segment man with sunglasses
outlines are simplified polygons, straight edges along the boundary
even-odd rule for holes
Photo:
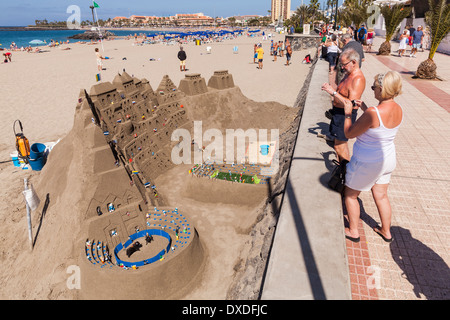
[[[360,100],[365,88],[366,82],[365,78],[359,66],[360,56],[354,49],[348,49],[343,51],[339,58],[342,70],[346,73],[343,79],[340,83],[335,91],[329,83],[324,83],[322,86],[322,90],[332,95],[332,118],[330,124],[330,134],[334,139],[334,148],[338,157],[338,161],[346,160],[349,161],[350,157],[347,140],[344,131],[344,126],[345,118],[350,116],[344,114],[344,105],[345,101]],[[354,105],[354,106],[351,118],[353,124],[356,120],[358,107]]]

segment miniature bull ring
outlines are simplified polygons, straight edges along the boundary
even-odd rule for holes
[[[159,209],[155,207],[154,211],[146,214],[146,229],[141,231],[137,225],[135,228],[135,233],[130,235],[125,243],[119,242],[116,245],[113,252],[115,260],[115,264],[110,254],[108,244],[101,241],[94,241],[87,240],[85,246],[86,257],[93,265],[98,265],[102,268],[109,265],[109,267],[118,266],[126,270],[130,268],[135,269],[159,261],[163,261],[168,254],[174,254],[177,250],[182,249],[189,244],[193,237],[193,228],[185,216],[178,212],[178,208],[171,210]],[[137,240],[141,238],[145,239],[147,245],[154,246],[153,241],[155,241],[154,237],[161,238],[167,240],[162,249],[155,255],[149,258],[146,258],[140,261],[125,261],[130,259],[122,258],[121,250],[127,251],[128,258],[141,248],[140,244]],[[114,238],[119,236],[119,232],[115,229],[110,230],[110,237]],[[161,242],[158,246],[161,247]]]

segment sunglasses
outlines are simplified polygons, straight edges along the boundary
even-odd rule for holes
[[[350,61],[344,64],[341,64],[342,67],[344,67],[350,63],[351,62],[353,61],[351,59]]]
[[[381,88],[381,86],[371,86],[371,88],[374,92],[376,88]]]

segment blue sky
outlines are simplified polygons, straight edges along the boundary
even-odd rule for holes
[[[226,17],[236,15],[246,15],[250,14],[263,15],[267,15],[271,5],[271,0],[96,0],[100,7],[97,11],[98,17],[102,19],[112,18],[116,16],[145,15],[166,16],[173,15],[177,13],[192,13],[203,12],[205,15]],[[12,1],[1,0],[0,21],[0,25],[7,26],[21,26],[33,24],[36,19],[40,20],[45,19],[49,21],[66,21],[72,13],[67,13],[67,8],[71,5],[78,5],[81,9],[81,20],[92,20],[92,15],[89,7],[93,2],[90,0],[10,0]],[[291,11],[302,4],[302,0],[292,0]],[[309,4],[309,0],[304,0],[303,4]],[[321,3],[326,0],[320,0]]]

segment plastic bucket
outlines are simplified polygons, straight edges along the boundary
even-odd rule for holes
[[[42,158],[44,157],[44,153],[46,149],[46,148],[45,144],[40,143],[36,143],[32,145],[30,149],[30,156],[29,156],[31,160],[35,160],[42,157]]]
[[[12,152],[14,153],[10,153],[10,156],[14,166],[16,167],[20,167],[20,161],[18,157],[18,152]]]
[[[31,159],[29,160],[29,164],[34,171],[38,171],[42,170],[42,169],[45,164],[46,160],[43,156],[36,159]]]
[[[261,148],[261,154],[264,155],[268,155],[269,151],[269,145],[262,145],[260,146]]]

